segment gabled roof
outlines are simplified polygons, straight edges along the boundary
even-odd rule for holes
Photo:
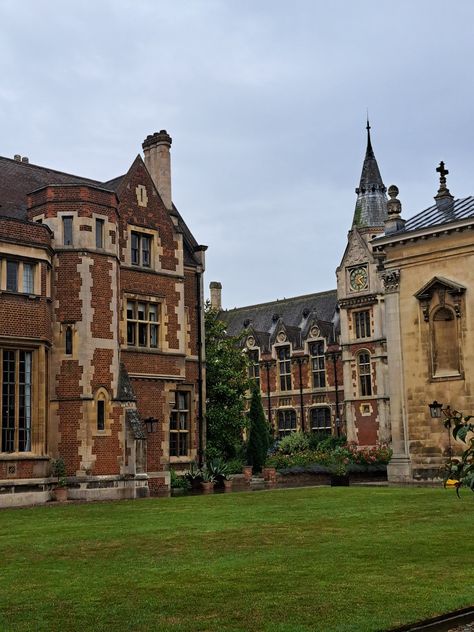
[[[289,338],[295,341],[301,340],[301,333],[309,319],[318,321],[321,331],[327,332],[336,310],[337,301],[336,290],[316,293],[249,306],[222,311],[219,318],[226,323],[226,330],[231,335],[237,335],[244,329],[248,328],[255,332],[259,332],[259,337],[263,337],[261,333],[266,332],[269,337],[273,334],[279,323],[283,323]]]
[[[442,287],[451,295],[462,294],[466,291],[466,287],[458,283],[440,276],[435,276],[416,293],[415,296],[418,300],[430,299],[433,294],[435,289]]]

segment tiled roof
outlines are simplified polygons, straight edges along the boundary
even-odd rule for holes
[[[355,190],[358,195],[353,219],[353,226],[366,227],[383,226],[384,222],[387,218],[386,193],[386,188],[382,180],[379,169],[371,143],[370,132],[370,127],[367,123],[367,147],[360,180],[359,187]]]
[[[439,205],[435,204],[407,220],[404,229],[393,234],[400,234],[406,232],[432,227],[474,217],[474,195],[468,197],[454,200],[451,204]]]
[[[227,332],[231,335],[238,335],[244,328],[251,327],[254,332],[272,332],[278,320],[281,319],[286,327],[294,334],[294,328],[302,329],[308,320],[314,318],[329,324],[332,320],[335,312],[337,301],[336,289],[324,292],[316,293],[261,304],[222,311],[220,317],[226,324]]]
[[[26,199],[28,194],[37,189],[50,184],[85,184],[104,187],[104,185],[97,181],[50,169],[29,163],[22,162],[0,156],[0,215],[23,219],[27,219],[26,206]]]

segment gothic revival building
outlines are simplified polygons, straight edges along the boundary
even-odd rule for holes
[[[275,436],[280,438],[296,430],[332,434],[338,434],[343,431],[341,416],[343,391],[339,348],[336,342],[337,332],[336,291],[329,291],[225,311],[221,311],[221,283],[211,282],[211,303],[227,326],[227,332],[231,335],[238,335],[245,331],[243,346],[250,359],[250,376],[259,384],[266,416],[274,430]]]
[[[170,463],[179,468],[200,457],[204,434],[204,390],[202,292],[205,247],[198,245],[171,199],[170,137],[164,130],[148,137],[143,144],[144,160],[138,155],[126,174],[105,183],[30,164],[26,158],[0,159],[0,505],[49,500],[52,485],[50,459],[62,457],[66,463],[70,498],[120,498],[159,493],[168,488]]]
[[[342,351],[345,415],[348,439],[362,445],[372,445],[390,440],[389,415],[389,397],[387,379],[387,353],[384,323],[385,313],[382,282],[377,271],[377,261],[373,254],[371,241],[384,232],[384,225],[387,215],[386,188],[383,183],[371,143],[370,127],[367,122],[367,147],[359,186],[356,190],[357,199],[351,228],[348,235],[348,242],[340,265],[337,269],[337,294],[340,311],[340,343]]]

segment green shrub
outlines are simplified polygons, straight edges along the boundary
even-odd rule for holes
[[[264,464],[266,458],[269,445],[269,431],[268,426],[263,409],[260,392],[259,388],[254,385],[252,387],[252,394],[248,418],[250,428],[247,449],[247,463],[253,466],[255,472],[259,472]]]
[[[174,469],[170,469],[170,484],[172,489],[189,489],[190,486],[188,480],[183,476],[179,476]]]
[[[301,432],[294,432],[282,438],[278,446],[278,451],[284,454],[292,454],[306,450],[309,448],[309,440],[307,435]]]
[[[328,438],[328,434],[325,432],[311,432],[306,435],[307,436],[309,445],[308,444],[309,449],[314,450],[318,449],[320,444]]]
[[[227,470],[229,475],[234,474],[240,474],[244,465],[244,460],[240,458],[235,458],[235,459],[228,460],[226,464],[227,466]]]

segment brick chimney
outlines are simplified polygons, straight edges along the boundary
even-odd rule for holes
[[[222,284],[219,282],[212,281],[214,282],[210,282],[210,300],[212,309],[219,311],[223,310],[222,309],[221,296]]]
[[[167,209],[171,210],[172,206],[171,188],[170,148],[172,143],[172,139],[164,129],[159,132],[156,132],[152,135],[148,135],[142,145],[144,153],[144,158],[145,164],[154,182]]]

